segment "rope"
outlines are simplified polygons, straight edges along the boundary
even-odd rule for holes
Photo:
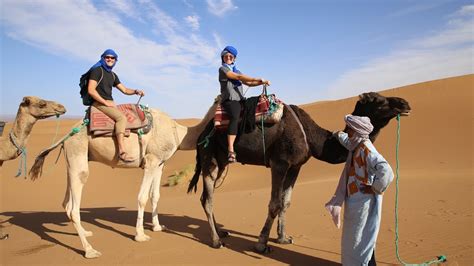
[[[72,128],[71,132],[67,135],[61,140],[57,143],[53,142],[50,147],[46,149],[46,150],[56,146],[60,144],[65,142],[68,139],[74,135],[80,132],[82,129],[83,128],[89,124],[89,119],[85,118],[84,117],[82,124],[78,127],[76,127]],[[55,164],[57,164],[58,161],[62,151],[64,148],[64,146],[62,146],[60,150],[54,163]],[[52,168],[52,166],[45,170],[44,172],[43,170],[43,174],[47,174]],[[25,174],[25,179],[26,177],[26,172]],[[56,137],[55,135],[54,140]],[[57,131],[56,134],[57,136]]]
[[[19,177],[22,173],[22,165],[23,163],[24,177],[26,180],[27,176],[27,153],[26,148],[22,148],[19,150],[21,153],[21,158],[19,163],[19,167],[16,175],[15,176],[15,177]]]
[[[51,145],[53,145],[56,141],[57,136],[58,136],[60,120],[59,119],[60,115],[58,113],[56,116],[56,127],[55,134],[52,140]],[[60,155],[63,148],[64,147],[62,147],[55,161],[55,164],[57,164]],[[44,175],[48,173],[53,167],[51,167],[46,170],[47,171],[43,171],[43,173]]]
[[[55,134],[51,143],[51,145],[54,144],[58,134],[59,128],[59,116],[61,115],[57,114],[56,117],[57,118],[56,121],[56,127]]]
[[[264,126],[264,122],[265,116],[267,114],[263,114],[261,118],[262,136],[263,145],[263,149],[264,165],[266,165],[266,150]],[[262,96],[264,94],[267,98],[268,99],[267,87],[264,83],[263,88]],[[271,108],[271,103],[270,106]]]
[[[410,264],[405,262],[400,258],[399,253],[399,241],[398,218],[398,205],[399,183],[399,154],[400,132],[400,116],[398,113],[396,120],[398,121],[397,126],[397,130],[396,153],[396,183],[395,206],[395,239],[396,255],[397,259],[401,264],[406,265],[414,266],[417,265],[427,265],[439,263],[447,261],[447,257],[443,255],[438,256],[437,259],[436,259],[419,264]]]
[[[215,131],[215,128],[213,128],[209,134],[200,142],[198,142],[198,145],[200,145],[204,144],[204,148],[207,148],[208,144],[209,146],[210,138],[214,135]]]
[[[15,177],[19,177],[22,173],[22,165],[24,169],[25,179],[28,177],[26,176],[27,170],[27,156],[26,158],[27,152],[26,147],[20,147],[20,146],[17,142],[15,137],[13,133],[13,131],[11,131],[9,135],[10,139],[14,145],[17,149],[18,156],[21,156],[17,173],[15,176]]]

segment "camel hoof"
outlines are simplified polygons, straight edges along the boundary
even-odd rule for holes
[[[134,239],[135,239],[135,241],[139,242],[143,242],[148,241],[152,238],[149,236],[144,234],[142,235],[136,235]]]
[[[87,250],[85,254],[85,257],[89,259],[96,258],[100,257],[102,254],[102,253],[96,250],[92,249],[88,250]]]
[[[9,237],[9,235],[7,234],[1,234],[0,236],[0,240],[7,240]]]
[[[290,236],[283,238],[276,239],[278,240],[276,242],[280,244],[293,244],[294,242],[292,237]]]
[[[91,231],[84,231],[84,235],[85,237],[89,237],[93,236],[93,232]]]
[[[219,231],[218,234],[220,238],[224,238],[229,236],[229,232],[225,231]]]
[[[218,242],[214,242],[211,246],[216,249],[218,249],[226,246],[225,245],[225,244],[220,241],[216,241]]]
[[[257,243],[255,246],[255,251],[258,253],[263,254],[267,254],[273,251],[271,247],[265,244],[261,243]]]
[[[162,225],[157,225],[155,226],[151,229],[155,232],[161,231],[165,231],[166,230],[166,226]]]

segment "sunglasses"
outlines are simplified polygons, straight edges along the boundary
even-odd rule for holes
[[[117,59],[113,56],[107,56],[103,57],[106,59],[110,59],[114,60]]]

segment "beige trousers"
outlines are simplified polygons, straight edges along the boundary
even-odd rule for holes
[[[95,107],[101,111],[113,120],[115,121],[115,125],[114,127],[115,131],[115,135],[124,134],[125,134],[125,131],[127,120],[124,114],[121,112],[115,107],[109,107],[101,104],[97,102],[94,102],[93,105]]]

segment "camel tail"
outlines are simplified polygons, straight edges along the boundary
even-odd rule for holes
[[[201,174],[201,168],[202,170],[201,163],[199,148],[198,146],[196,150],[197,151],[196,158],[196,164],[194,176],[192,178],[188,187],[187,193],[190,193],[193,189],[195,193],[197,190],[197,184],[199,180],[199,178]]]

